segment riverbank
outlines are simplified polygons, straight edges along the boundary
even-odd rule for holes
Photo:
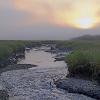
[[[88,96],[92,98],[94,98],[98,100],[100,99],[100,84],[98,84],[96,80],[93,80],[94,76],[93,76],[95,72],[95,75],[99,73],[97,72],[96,74],[96,65],[93,66],[91,65],[91,67],[89,63],[88,65],[88,57],[92,58],[91,56],[87,56],[90,54],[85,54],[85,56],[78,51],[78,48],[77,51],[76,55],[73,55],[75,51],[75,50],[72,51],[68,54],[66,54],[66,57],[62,59],[62,56],[61,55],[57,56],[59,57],[58,62],[59,60],[59,59],[64,60],[65,60],[66,64],[67,62],[69,73],[66,77],[67,78],[57,80],[56,82],[55,80],[55,84],[58,88],[63,89],[71,93],[83,94],[84,95]],[[62,48],[66,48],[68,47],[64,47]],[[77,54],[79,53],[80,55]],[[92,64],[93,64],[94,63],[90,63]],[[86,62],[87,60],[87,64]],[[85,68],[84,66],[85,64]],[[72,66],[72,70],[71,68]],[[73,71],[74,69],[74,73]],[[96,75],[95,77],[97,77]],[[78,67],[80,68],[77,68]]]
[[[37,65],[27,64],[12,64],[14,65],[9,65],[5,67],[0,69],[0,74],[4,72],[15,70],[27,69],[30,68],[37,67]]]
[[[0,68],[2,68],[9,65],[14,64],[16,64],[18,60],[18,58],[23,58],[25,55],[25,48],[27,47],[32,48],[34,43],[31,41],[19,41],[15,40],[17,41],[13,40],[15,41],[9,40],[4,40],[0,41]]]
[[[69,73],[69,75],[67,75],[67,78],[59,80],[56,83],[57,87],[63,89],[72,93],[77,93],[86,95],[96,99],[100,100],[100,42],[95,40],[94,41],[84,40],[86,41],[82,40],[73,40],[69,41],[64,41],[60,44],[57,46],[61,46],[67,48],[65,47],[69,47],[72,48],[72,52],[68,55],[66,55],[65,60],[66,64],[67,62]]]
[[[76,93],[81,94],[94,98],[98,100],[100,100],[100,87],[96,82],[87,80],[72,78],[68,78],[64,79],[61,79],[56,81],[55,83],[57,87],[65,90],[71,93]]]

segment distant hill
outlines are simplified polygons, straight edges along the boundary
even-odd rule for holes
[[[80,40],[85,41],[83,40],[88,41],[99,41],[100,39],[100,35],[86,35],[82,36],[75,38],[71,39],[74,40]]]

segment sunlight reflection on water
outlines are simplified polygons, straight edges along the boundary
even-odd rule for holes
[[[54,62],[55,59],[53,57],[57,54],[52,54],[47,52],[41,51],[43,50],[36,51],[33,49],[28,52],[26,50],[25,55],[25,59],[21,59],[18,63],[19,64],[31,64],[38,65],[38,67],[44,67],[42,68],[47,67],[45,68],[51,67],[49,68],[54,67],[59,67],[63,66],[61,67],[66,67],[66,65],[64,61],[58,61]]]

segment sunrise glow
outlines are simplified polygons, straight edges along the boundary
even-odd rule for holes
[[[73,28],[88,29],[98,26],[100,22],[100,0],[73,0],[75,1],[71,0],[55,0],[57,1],[51,0],[41,0],[43,1],[39,0],[12,0],[12,1],[14,8],[20,11],[27,12],[27,13],[32,15],[33,17],[33,21],[30,22],[37,22],[35,21],[42,23],[40,22],[47,23],[51,23],[55,25],[63,25],[67,27],[69,27],[69,26]]]
[[[76,27],[85,29],[92,28],[94,25],[93,20],[90,18],[80,18],[76,20],[75,23]]]

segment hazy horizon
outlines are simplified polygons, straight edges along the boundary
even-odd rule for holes
[[[54,0],[56,1],[50,0],[1,0],[0,3],[0,40],[67,40],[76,37],[88,34],[93,35],[100,35],[100,0],[83,0],[85,1],[79,0],[74,0],[76,1],[70,0]]]

